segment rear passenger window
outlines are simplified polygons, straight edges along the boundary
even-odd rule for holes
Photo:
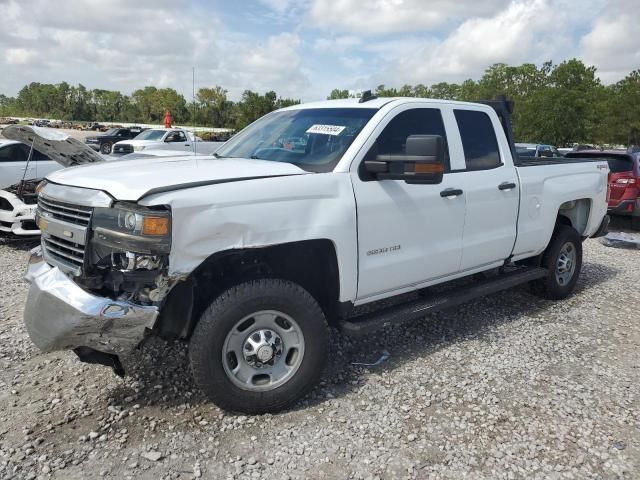
[[[393,154],[400,155],[405,154],[406,140],[409,135],[439,135],[443,138],[445,147],[445,169],[449,171],[449,157],[445,129],[440,110],[431,108],[415,108],[400,113],[390,121],[378,138],[376,143],[377,149],[377,154]]]
[[[501,161],[494,129],[490,117],[485,113],[480,111],[466,110],[454,110],[455,116],[461,137],[465,156],[466,166],[467,170],[481,170],[494,168],[501,165]]]

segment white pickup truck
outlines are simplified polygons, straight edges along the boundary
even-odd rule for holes
[[[349,334],[362,334],[393,323],[418,320],[431,312],[522,283],[530,283],[534,294],[559,300],[573,292],[582,265],[582,240],[603,234],[607,225],[607,161],[521,161],[515,157],[510,125],[510,102],[468,103],[410,98],[364,98],[292,106],[266,115],[229,140],[214,156],[145,159],[71,168],[50,175],[40,192],[38,213],[43,245],[33,251],[26,279],[31,283],[24,314],[27,331],[42,351],[73,349],[82,361],[111,365],[118,374],[124,373],[118,356],[131,351],[151,335],[188,340],[193,377],[211,400],[224,409],[253,413],[278,411],[293,404],[316,384],[326,363],[331,325]],[[374,302],[418,291],[403,302]],[[433,294],[425,287],[446,283]],[[471,275],[473,282],[450,282]]]
[[[178,128],[154,128],[143,131],[133,139],[119,141],[114,144],[112,150],[112,155],[118,156],[143,151],[154,151],[163,150],[193,152],[211,154],[222,142],[204,142],[192,133],[184,129]]]

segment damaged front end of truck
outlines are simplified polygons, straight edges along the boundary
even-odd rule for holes
[[[145,207],[129,202],[117,202],[104,191],[59,185],[45,180],[33,192],[32,196],[19,192],[23,201],[31,199],[31,211],[34,227],[41,232],[41,245],[32,251],[25,279],[31,284],[24,312],[25,325],[32,340],[43,352],[72,349],[83,361],[111,366],[118,375],[124,373],[119,357],[137,348],[154,326],[163,300],[174,283],[168,276],[169,254],[171,247],[171,211],[167,206]],[[68,167],[104,160],[81,143],[67,137],[24,127],[16,128],[7,132],[12,138],[37,147]]]
[[[45,185],[40,194],[38,205],[37,220],[42,232],[42,243],[32,254],[26,279],[31,283],[25,310],[25,324],[32,340],[43,352],[72,349],[83,361],[110,365],[118,375],[124,373],[118,355],[127,354],[140,345],[154,326],[164,299],[171,288],[179,279],[168,277],[169,255],[171,244],[171,211],[164,207],[149,208],[127,203],[115,202],[103,192],[79,193],[90,206],[82,205],[62,197],[72,195],[75,190],[66,186],[63,191],[56,185]]]

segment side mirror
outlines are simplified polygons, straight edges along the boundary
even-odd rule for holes
[[[377,154],[374,159],[366,159],[364,163],[366,171],[378,180],[403,180],[409,184],[438,184],[442,182],[445,167],[444,140],[440,135],[410,135],[406,140],[404,154]]]

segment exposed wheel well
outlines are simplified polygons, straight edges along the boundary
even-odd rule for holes
[[[560,206],[556,223],[558,225],[565,225],[573,227],[582,237],[587,227],[591,206],[591,199],[579,199],[570,201],[564,203]]]
[[[205,260],[185,281],[178,284],[172,289],[165,300],[157,325],[160,336],[172,338],[189,338],[202,313],[219,294],[231,287],[245,281],[260,278],[277,278],[291,281],[300,285],[312,295],[320,305],[331,324],[338,316],[339,276],[336,251],[333,243],[326,239],[319,239],[282,244],[260,248],[234,249],[214,254]]]

